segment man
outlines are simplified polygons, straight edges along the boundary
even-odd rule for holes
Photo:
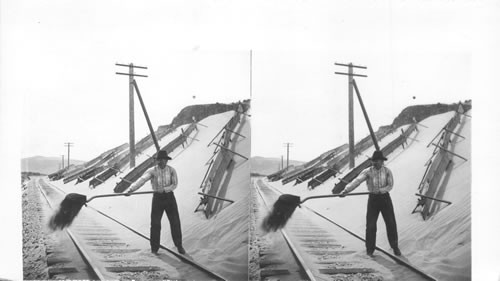
[[[181,227],[176,200],[173,192],[176,188],[178,183],[177,174],[174,168],[167,165],[168,160],[171,160],[166,151],[161,150],[156,154],[157,165],[147,170],[144,175],[131,185],[127,194],[129,195],[140,188],[150,179],[151,185],[154,192],[152,201],[151,214],[150,244],[152,253],[157,254],[160,245],[161,223],[163,212],[167,214],[170,224],[172,239],[180,254],[186,254],[182,244],[182,238]]]
[[[389,193],[393,187],[393,176],[391,170],[384,166],[384,161],[388,159],[384,157],[383,152],[376,150],[370,159],[373,165],[360,173],[357,178],[347,185],[343,192],[341,193],[341,197],[358,187],[362,182],[366,181],[369,193],[370,192],[367,206],[366,221],[366,248],[368,256],[372,256],[375,249],[376,241],[377,221],[380,212],[385,222],[389,243],[395,255],[400,257],[401,253],[398,247],[398,238],[396,222],[392,201]]]

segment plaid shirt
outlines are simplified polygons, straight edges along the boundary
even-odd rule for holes
[[[382,166],[380,170],[374,169],[376,168],[372,166],[362,171],[358,177],[349,184],[346,187],[344,192],[348,193],[357,188],[362,182],[366,181],[368,190],[371,193],[376,193],[374,194],[382,193],[386,193],[392,190],[394,181],[392,173],[390,169],[384,166]]]
[[[129,192],[133,192],[141,187],[150,179],[153,191],[158,193],[169,192],[175,190],[177,186],[178,181],[177,177],[177,173],[173,167],[167,165],[163,170],[159,166],[155,166],[149,169],[135,182],[130,186]]]

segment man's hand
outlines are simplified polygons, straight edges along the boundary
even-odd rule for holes
[[[339,197],[344,198],[346,196],[347,192],[345,190],[343,191],[339,194]]]
[[[130,190],[123,195],[127,196],[130,196],[132,193]]]

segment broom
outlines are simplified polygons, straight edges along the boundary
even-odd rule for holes
[[[265,232],[276,231],[284,227],[289,219],[292,215],[296,208],[308,200],[322,198],[339,197],[361,195],[366,195],[370,192],[362,192],[358,193],[338,194],[327,195],[323,195],[306,197],[301,201],[299,196],[287,194],[282,194],[274,204],[272,209],[270,213],[265,217],[261,226]]]
[[[82,207],[92,200],[96,198],[108,197],[117,196],[123,196],[145,194],[153,193],[153,191],[146,191],[142,192],[127,193],[113,194],[109,194],[97,195],[92,197],[87,200],[87,196],[75,193],[71,193],[67,195],[60,204],[59,208],[56,210],[49,220],[48,225],[49,228],[54,231],[59,229],[59,231],[71,225],[74,219],[78,214]]]

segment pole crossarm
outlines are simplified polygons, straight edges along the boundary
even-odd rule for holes
[[[335,74],[337,74],[351,76],[367,77],[369,76],[366,75],[356,74],[352,74],[340,72],[335,72]]]
[[[116,63],[114,64],[118,66],[131,67],[144,69],[148,69],[147,67],[139,66],[131,64],[124,64]]]
[[[126,73],[116,72],[116,74],[130,76],[135,76],[144,77],[148,77],[147,75],[133,74]]]
[[[348,67],[351,66],[356,68],[367,69],[367,67],[365,66],[359,66],[351,64],[335,63],[335,65],[344,66]]]

